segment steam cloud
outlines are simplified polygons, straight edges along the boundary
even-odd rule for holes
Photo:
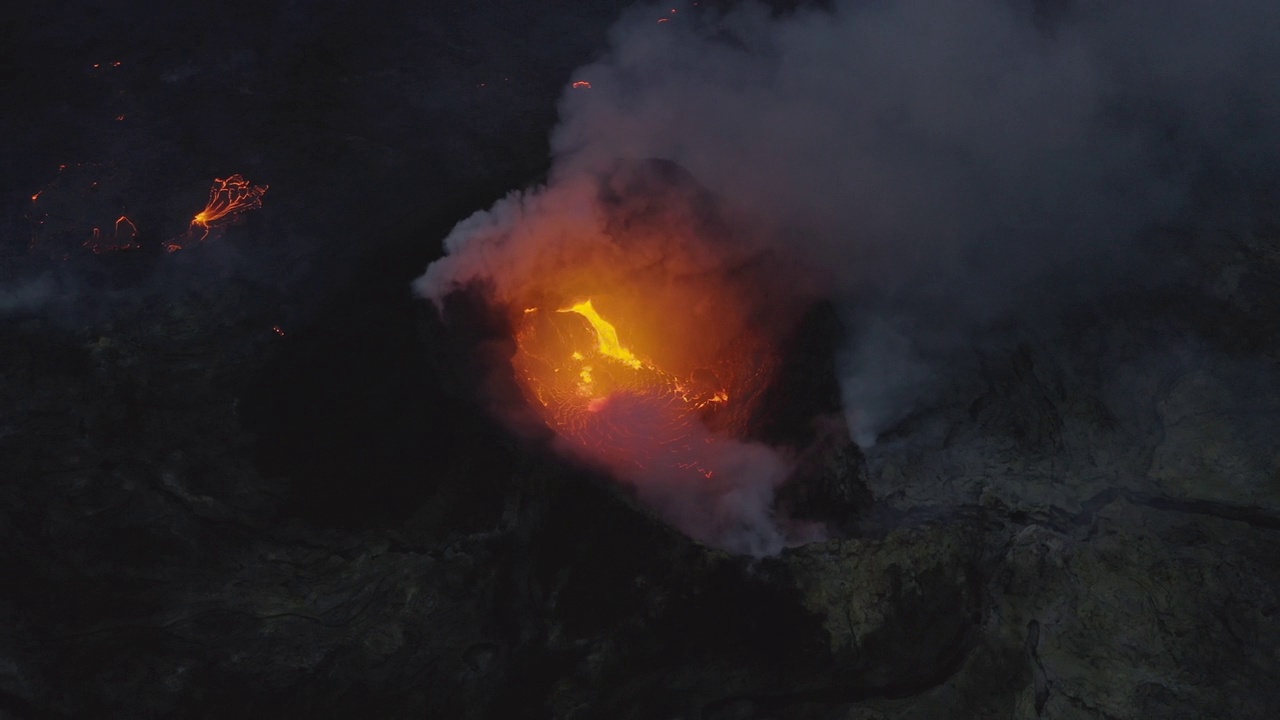
[[[449,254],[416,283],[423,295],[438,298],[463,281],[501,276],[507,263],[557,250],[510,241],[525,223],[591,222],[581,183],[622,158],[661,158],[677,162],[733,209],[742,242],[763,244],[809,268],[810,282],[839,304],[851,331],[841,362],[844,401],[851,428],[864,446],[929,398],[959,355],[984,329],[1092,296],[1108,285],[1157,281],[1162,274],[1160,228],[1248,203],[1247,191],[1273,178],[1280,133],[1280,7],[1270,0],[1137,0],[1121,3],[1098,0],[839,0],[779,14],[753,1],[721,13],[681,5],[645,6],[632,10],[613,28],[609,53],[571,78],[590,82],[590,90],[567,90],[552,141],[554,164],[547,186],[514,196],[460,224],[444,242]]]

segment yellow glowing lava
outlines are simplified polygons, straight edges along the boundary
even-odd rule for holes
[[[639,369],[644,365],[631,351],[621,345],[616,328],[610,323],[602,318],[594,308],[589,298],[570,307],[557,310],[561,313],[573,312],[582,316],[588,320],[597,335],[598,343],[597,349],[601,354],[614,359],[633,369]]]
[[[772,369],[772,354],[749,330],[724,338],[722,319],[736,320],[734,296],[713,286],[700,289],[708,310],[701,314],[689,311],[693,304],[669,292],[639,292],[607,298],[560,292],[561,302],[543,309],[527,305],[516,305],[512,369],[533,409],[558,435],[571,440],[579,452],[616,470],[631,473],[648,468],[662,468],[695,482],[720,474],[713,465],[717,438],[742,434]],[[599,301],[607,318],[596,308]]]

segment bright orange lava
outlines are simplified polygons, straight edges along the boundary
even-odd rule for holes
[[[574,442],[584,454],[617,470],[668,470],[695,480],[714,477],[716,467],[707,446],[734,434],[771,369],[768,356],[742,337],[729,341],[713,327],[701,333],[694,313],[664,317],[659,304],[632,303],[627,313],[623,303],[601,298],[576,298],[560,306],[526,308],[518,324],[513,368],[534,407],[553,430]]]
[[[269,186],[265,185],[253,186],[239,174],[235,174],[225,179],[217,178],[210,192],[209,200],[205,208],[195,215],[191,223],[192,228],[199,227],[204,229],[201,239],[207,238],[210,228],[217,224],[228,221],[237,214],[252,209],[261,208],[262,198]]]

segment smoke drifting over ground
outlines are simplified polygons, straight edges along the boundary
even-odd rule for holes
[[[753,226],[822,275],[827,292],[842,299],[855,333],[848,348],[845,401],[854,427],[865,442],[911,409],[969,334],[1033,303],[1041,309],[1094,292],[1106,282],[1149,274],[1159,248],[1138,240],[1141,233],[1179,219],[1195,192],[1247,188],[1247,175],[1273,164],[1280,136],[1280,7],[1264,0],[1101,2],[1051,3],[1004,1],[889,0],[839,3],[775,18],[761,5],[747,5],[721,18],[654,23],[655,10],[638,10],[615,29],[613,53],[575,75],[592,83],[591,91],[567,93],[554,143],[559,178],[626,156],[674,159],[735,206],[753,211]]]
[[[47,275],[35,279],[15,282],[8,284],[0,284],[0,314],[33,310],[43,305],[55,295],[56,286],[52,279]]]
[[[780,14],[750,2],[722,14],[683,5],[638,7],[617,23],[608,55],[571,77],[591,87],[566,90],[553,140],[554,164],[547,185],[510,198],[460,224],[445,242],[449,254],[418,282],[419,291],[436,299],[467,280],[485,280],[505,289],[513,267],[521,277],[562,254],[567,233],[525,232],[532,225],[591,225],[597,221],[582,188],[621,159],[660,158],[678,163],[722,200],[735,241],[748,252],[770,251],[805,268],[803,287],[836,300],[851,331],[841,364],[845,407],[853,432],[864,445],[930,397],[976,336],[1002,322],[1032,320],[1118,285],[1158,282],[1174,272],[1161,261],[1162,228],[1248,207],[1248,192],[1270,178],[1280,135],[1280,6],[1266,0],[1144,0],[1126,3],[1013,0],[849,0]]]

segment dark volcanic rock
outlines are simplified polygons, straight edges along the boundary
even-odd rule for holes
[[[562,463],[536,438],[517,439],[488,413],[488,364],[504,360],[501,324],[478,309],[448,329],[407,290],[453,222],[544,173],[555,98],[572,68],[591,59],[621,2],[358,6],[321,0],[266,8],[257,2],[182,7],[30,2],[0,27],[2,130],[13,146],[0,157],[0,711],[3,718],[799,718],[806,719],[1280,717],[1280,560],[1274,551],[1280,530],[1280,250],[1276,220],[1235,236],[1199,238],[1185,284],[1119,292],[1050,326],[1001,328],[931,403],[868,448],[850,444],[832,381],[838,318],[821,306],[800,326],[759,432],[801,452],[797,481],[779,493],[780,512],[829,524],[832,538],[757,560],[711,551],[674,532],[605,479]],[[210,180],[233,171],[271,185],[264,206],[214,240],[171,255],[160,251],[204,200]],[[59,163],[107,167],[100,195],[80,186],[44,232],[32,225],[30,196],[58,177]],[[88,230],[124,211],[139,225],[140,250],[94,255],[82,246]]]

